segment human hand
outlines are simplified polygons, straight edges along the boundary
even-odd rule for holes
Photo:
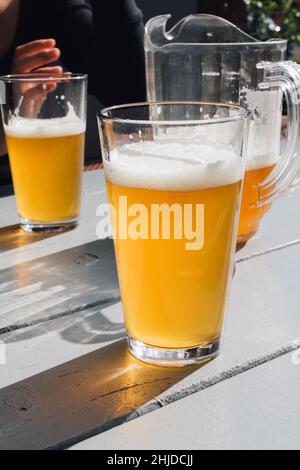
[[[61,53],[59,49],[55,47],[56,43],[55,39],[41,39],[20,46],[16,48],[12,68],[12,74],[33,74],[60,75],[63,71],[62,67],[58,66],[48,66],[48,64],[57,61],[60,57]],[[24,117],[32,118],[36,117],[39,113],[43,104],[47,98],[48,94],[56,89],[57,83],[53,82],[33,83],[22,83],[20,87],[20,93],[22,97],[22,101],[19,112]]]
[[[61,53],[59,49],[55,47],[56,43],[55,39],[44,39],[34,41],[17,47],[15,51],[12,68],[12,74],[44,73],[53,74],[57,74],[62,73],[62,67],[58,66],[46,67],[44,66],[56,61],[60,58]]]

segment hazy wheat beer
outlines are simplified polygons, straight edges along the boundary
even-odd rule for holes
[[[67,221],[74,219],[78,216],[80,211],[81,189],[84,155],[85,124],[78,118],[67,117],[63,118],[45,120],[27,119],[12,120],[5,128],[7,144],[19,214],[23,220],[39,223],[51,223]]]
[[[245,174],[244,185],[241,209],[238,236],[238,241],[241,243],[246,242],[255,235],[258,230],[263,217],[265,216],[272,206],[271,204],[259,205],[258,186],[256,186],[264,181],[274,169],[275,165],[272,165],[261,168],[253,169],[248,169]]]
[[[242,179],[242,160],[233,150],[197,143],[180,143],[144,142],[119,147],[111,152],[110,160],[105,162],[109,201],[120,216],[120,197],[127,197],[128,205],[143,204],[150,215],[153,205],[179,205],[183,212],[185,205],[204,205],[204,246],[197,250],[187,251],[186,238],[154,239],[115,239],[115,247],[126,327],[130,338],[154,347],[175,349],[192,347],[212,343],[220,337],[223,325],[230,276],[233,245],[236,241],[237,219],[240,203]]]
[[[238,234],[238,241],[242,243],[246,242],[255,235],[259,228],[262,220],[272,206],[272,204],[267,204],[261,205],[259,195],[259,185],[264,182],[271,173],[280,159],[281,147],[282,105],[282,94],[281,90],[273,91],[247,90],[247,95],[250,105],[256,108],[262,117],[257,120],[253,119],[250,121],[247,151],[247,158],[242,201],[240,219]]]

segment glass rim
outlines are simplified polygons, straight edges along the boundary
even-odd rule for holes
[[[104,108],[97,114],[97,118],[101,121],[115,123],[145,125],[161,125],[173,126],[184,125],[211,124],[233,122],[246,119],[250,117],[251,111],[242,106],[230,104],[214,102],[196,101],[155,101],[153,102],[141,102],[118,105]],[[235,116],[217,118],[182,120],[177,121],[173,120],[157,120],[151,119],[147,120],[139,119],[129,119],[117,117],[109,117],[108,114],[111,111],[145,107],[149,107],[152,105],[158,105],[169,106],[180,105],[213,106],[221,108],[235,110],[240,112]]]
[[[257,48],[259,47],[267,49],[273,46],[283,46],[286,48],[288,44],[288,40],[282,39],[278,39],[274,38],[264,42],[265,41],[247,42],[248,41],[240,42],[231,42],[217,43],[219,42],[213,43],[184,43],[185,46],[197,46],[212,47],[216,48],[225,46],[229,48],[239,48],[244,47]],[[169,46],[181,45],[182,43],[179,42],[175,43],[170,42],[158,47],[162,49]]]
[[[57,81],[63,82],[74,81],[86,80],[88,78],[88,74],[72,73],[65,72],[57,74],[46,73],[42,73],[20,74],[15,74],[0,76],[0,82],[9,83],[37,83]]]

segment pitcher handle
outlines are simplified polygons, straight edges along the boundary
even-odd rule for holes
[[[258,205],[263,205],[271,203],[288,190],[298,173],[300,165],[300,161],[297,147],[299,142],[300,116],[300,102],[299,98],[300,88],[300,76],[298,64],[290,61],[285,62],[271,63],[261,62],[257,68],[261,71],[263,78],[259,86],[259,89],[264,90],[274,87],[281,87],[287,102],[288,126],[288,130],[286,148],[279,162],[271,174],[261,183],[257,185],[258,193]]]

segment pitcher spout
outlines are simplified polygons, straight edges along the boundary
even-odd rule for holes
[[[174,26],[168,29],[167,23],[173,16],[169,14],[151,18],[146,25],[145,42],[147,48],[161,48],[169,44],[198,44],[205,45],[226,44],[245,45],[254,46],[268,44],[268,43],[259,41],[225,19],[213,15],[201,14],[191,15],[182,19]],[[283,47],[286,47],[286,40],[274,39],[271,43],[278,46],[281,42]]]

